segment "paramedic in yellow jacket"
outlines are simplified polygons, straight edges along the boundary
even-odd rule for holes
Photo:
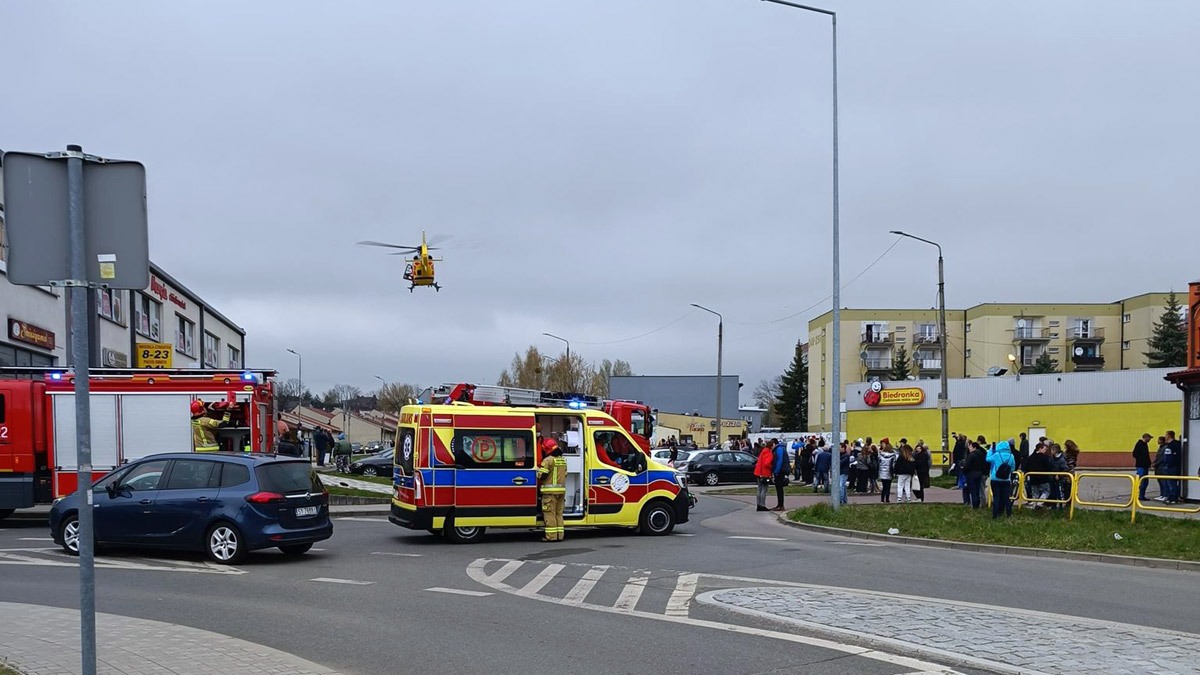
[[[224,409],[224,415],[220,421],[207,416],[207,410],[203,401],[196,400],[191,403],[193,440],[195,452],[215,452],[220,450],[215,433],[216,429],[229,422],[231,413],[230,409],[220,402],[212,404],[213,409]]]
[[[565,532],[563,517],[565,494],[566,463],[562,456],[562,452],[555,439],[545,439],[542,446],[544,458],[537,469],[544,522],[544,537],[542,541],[563,541]]]

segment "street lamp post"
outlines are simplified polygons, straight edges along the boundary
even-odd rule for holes
[[[840,452],[841,430],[840,333],[840,259],[839,214],[839,157],[837,47],[837,32],[836,13],[829,10],[781,0],[764,0],[780,5],[825,15],[831,17],[832,45],[832,239],[832,365],[831,371],[833,411],[831,429],[831,443],[835,453]],[[831,486],[837,486],[841,480],[839,458],[836,454],[831,465]],[[840,490],[831,488],[830,492],[832,509],[837,510],[839,506]]]
[[[722,400],[721,393],[723,342],[723,318],[721,314],[715,311],[691,302],[691,306],[713,314],[717,316],[719,321],[718,328],[718,346],[716,388],[716,435],[717,447],[720,447],[722,441],[721,437],[723,430],[722,407]]]
[[[562,341],[566,344],[566,353],[565,357],[566,363],[566,370],[567,374],[570,379],[569,387],[572,391],[575,389],[574,382],[573,371],[570,360],[570,344],[568,340],[559,336],[546,332],[545,331],[542,335]]]
[[[949,430],[948,415],[950,404],[948,398],[948,379],[947,342],[945,308],[944,260],[941,246],[935,242],[900,231],[894,231],[890,233],[912,239],[935,246],[938,251],[938,287],[939,321],[941,387],[939,397],[939,407],[941,415],[941,443],[944,465],[949,466]]]
[[[300,417],[303,401],[303,396],[304,392],[302,374],[302,355],[289,347],[286,351],[298,357],[298,380],[299,384],[297,417]]]

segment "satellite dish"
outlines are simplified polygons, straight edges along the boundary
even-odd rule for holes
[[[1026,320],[1022,318],[1023,319],[1019,319],[1017,324],[1018,328],[1025,328],[1027,324],[1026,325]]]
[[[1079,346],[1075,347],[1074,352],[1075,356],[1083,356],[1084,352],[1083,348]]]

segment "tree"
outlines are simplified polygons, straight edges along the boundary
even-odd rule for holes
[[[518,354],[515,355],[509,368],[503,371],[498,379],[497,384],[501,386],[536,389],[542,389],[545,359],[535,346],[530,346],[527,350],[524,357]]]
[[[779,405],[783,376],[779,375],[772,378],[762,380],[754,390],[753,397],[757,406],[766,410],[762,422],[762,427],[774,427],[779,425],[778,414],[775,408]]]
[[[280,410],[291,411],[300,403],[302,397],[305,404],[310,404],[314,402],[314,398],[311,392],[306,389],[301,394],[301,386],[300,382],[296,377],[277,384],[275,396],[277,401],[277,406]]]
[[[416,400],[420,387],[414,384],[404,383],[386,383],[377,391],[378,411],[396,415],[404,405]]]
[[[895,381],[902,381],[907,379],[910,375],[911,364],[906,350],[904,346],[899,346],[895,353],[889,379]]]
[[[1169,296],[1164,312],[1154,326],[1152,336],[1149,341],[1149,352],[1145,353],[1150,368],[1182,367],[1186,365],[1187,334],[1181,306],[1173,290]]]
[[[1048,374],[1058,372],[1058,361],[1051,358],[1048,352],[1043,351],[1035,361],[1033,367],[1032,374]]]
[[[780,379],[778,399],[773,408],[779,419],[779,425],[784,432],[806,431],[808,420],[808,362],[803,350],[803,343],[797,342],[793,359],[788,369]]]
[[[609,378],[613,376],[629,376],[634,374],[632,368],[628,362],[618,359],[614,362],[604,358],[598,366],[593,369],[587,388],[587,393],[606,398],[609,394]]]

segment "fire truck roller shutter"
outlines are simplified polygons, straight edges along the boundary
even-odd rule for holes
[[[120,397],[121,415],[121,462],[127,462],[154,454],[166,452],[188,452],[192,450],[192,433],[190,409],[191,395],[185,394],[125,394]]]
[[[90,401],[92,441],[92,462],[94,471],[104,471],[118,466],[117,441],[117,403],[115,395],[93,394]],[[75,419],[75,394],[54,394],[53,398],[54,428],[54,465],[67,470],[77,470]]]

